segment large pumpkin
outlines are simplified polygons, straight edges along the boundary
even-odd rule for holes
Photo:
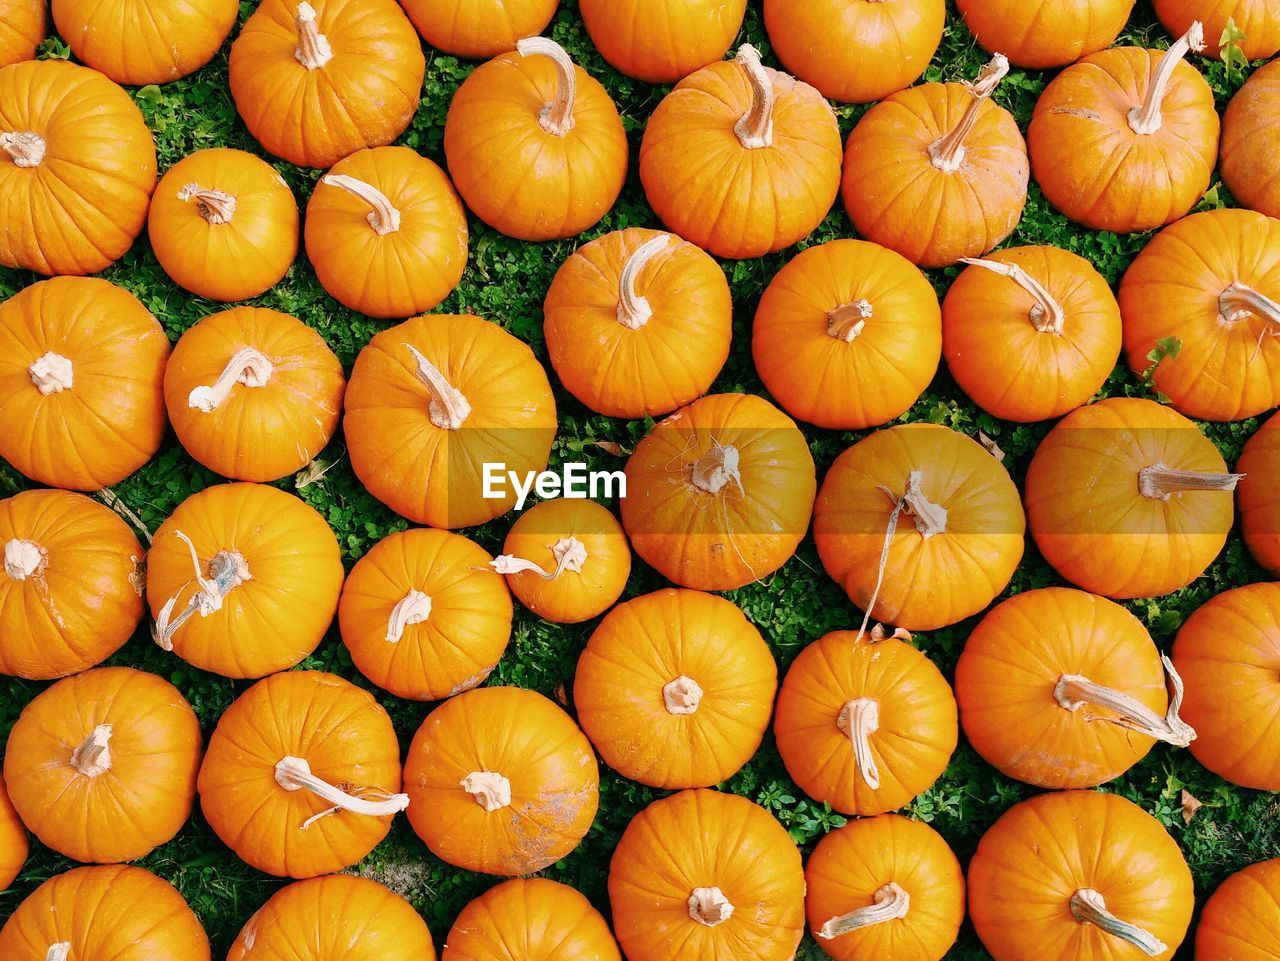
[[[557,10],[558,0],[401,0],[405,10],[427,43],[445,53],[472,59],[483,59],[514,50],[519,40],[539,35],[547,26]]]
[[[607,765],[629,779],[660,788],[708,787],[732,777],[756,752],[768,725],[777,685],[777,668],[760,633],[731,601],[698,591],[666,589],[627,601],[612,610],[593,633],[577,664],[573,699],[581,725]]]
[[[1268,59],[1280,51],[1280,10],[1269,0],[1153,0],[1156,14],[1169,32],[1175,37],[1181,35],[1197,21],[1203,22],[1206,56],[1218,57],[1230,21],[1243,36],[1237,42],[1239,50],[1251,61]]]
[[[169,346],[164,330],[137,298],[127,290],[97,278],[59,277],[33,284],[0,304],[0,458],[41,484],[92,491],[119,482],[146,463],[158,451],[166,425],[162,387]]]
[[[194,800],[202,739],[197,716],[178,690],[159,676],[124,667],[95,669],[63,680],[46,689],[26,706],[10,733],[4,759],[4,777],[12,801],[26,826],[47,846],[77,861],[109,863],[137,860],[175,836],[188,819]]]
[[[510,510],[518,498],[507,472],[514,472],[522,485],[529,473],[545,470],[557,424],[555,402],[545,373],[528,346],[495,324],[478,317],[435,314],[412,319],[375,335],[357,356],[345,399],[344,430],[354,472],[373,496],[412,521],[446,529],[481,524]],[[485,484],[486,463],[498,472],[495,484]],[[486,487],[494,488],[495,497],[485,497]]]
[[[140,111],[126,92],[94,70],[57,60],[24,62],[0,69],[0,224],[0,266],[31,270],[44,274],[89,274],[103,270],[126,252],[145,224],[149,199],[156,182],[156,158],[153,140]]]
[[[627,496],[620,501],[623,524],[638,555],[679,586],[705,590],[730,590],[761,579],[781,567],[792,556],[808,529],[816,483],[813,463],[805,438],[790,419],[760,397],[747,394],[721,394],[706,396],[662,421],[637,445],[626,466]]]
[[[465,906],[453,924],[446,939],[443,961],[532,961],[538,959],[561,961],[622,961],[617,945],[605,920],[584,896],[568,886],[543,877],[505,881],[491,888]]]
[[[764,66],[756,49],[744,43],[734,60],[716,62],[684,78],[660,103],[648,120],[640,150],[640,176],[649,204],[669,229],[720,258],[752,258],[790,246],[808,236],[828,214],[838,192],[841,149],[839,131],[833,111],[818,91],[788,75]]]
[[[1280,857],[1251,864],[1225,879],[1205,903],[1196,930],[1196,957],[1203,959],[1231,959],[1235,961],[1273,961],[1277,956],[1276,931],[1280,929]]]
[[[26,829],[9,799],[3,777],[0,774],[0,892],[6,890],[18,876],[28,856],[29,846]]]
[[[544,302],[544,329],[550,361],[565,388],[592,410],[614,417],[633,418],[664,415],[696,399],[708,390],[728,358],[732,329],[732,300],[724,273],[715,260],[699,248],[668,233],[641,228],[630,228],[605,235],[578,248],[557,271]]]
[[[570,717],[550,700],[534,692],[512,687],[480,688],[449,699],[427,716],[412,742],[404,768],[405,789],[412,801],[407,814],[415,831],[438,858],[465,870],[509,876],[531,874],[556,862],[576,848],[592,824],[598,805],[598,768],[589,742]]]
[[[331,624],[344,577],[337,541],[324,519],[310,506],[287,492],[260,484],[218,484],[188,497],[158,529],[147,559],[147,589],[156,642],[199,668],[235,678],[254,678],[292,667],[314,650]]]
[[[1134,0],[956,0],[956,6],[978,43],[988,52],[1004,54],[1014,65],[1035,70],[1065,66],[1110,46],[1125,26],[1134,5]]]
[[[1238,203],[1273,217],[1280,217],[1280,174],[1276,174],[1273,161],[1280,149],[1280,63],[1273,62],[1259,68],[1232,99],[1224,113],[1220,149],[1220,169],[1223,180]]]
[[[47,30],[47,6],[44,0],[1,0],[0,5],[0,67],[26,60],[34,59],[38,45],[45,37]]]
[[[747,5],[746,0],[579,0],[579,11],[593,43],[605,60],[621,73],[651,83],[675,83],[700,68],[722,59],[740,30]]]
[[[1280,413],[1267,420],[1246,444],[1237,465],[1237,471],[1243,475],[1237,488],[1241,530],[1246,544],[1257,561],[1275,576],[1280,577],[1280,490],[1274,480],[1280,476]]]

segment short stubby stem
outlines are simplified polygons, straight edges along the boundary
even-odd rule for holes
[[[1115,717],[1092,715],[1086,716],[1087,721],[1103,721],[1179,747],[1187,747],[1197,736],[1196,731],[1179,716],[1184,694],[1183,682],[1168,657],[1162,656],[1162,661],[1171,691],[1167,712],[1163,718],[1131,696],[1121,691],[1100,685],[1081,675],[1065,674],[1060,676],[1053,690],[1054,699],[1062,709],[1075,713],[1087,704],[1115,713]]]
[[[982,69],[975,80],[963,84],[972,98],[965,112],[952,130],[929,146],[928,151],[931,162],[935,168],[943,172],[951,173],[960,169],[965,159],[964,141],[975,125],[984,102],[990,98],[1001,81],[1009,71],[1009,61],[1001,54],[995,54],[991,61]]]
[[[980,258],[961,258],[962,263],[994,272],[1008,278],[1030,296],[1035,301],[1028,315],[1031,323],[1036,330],[1043,333],[1062,334],[1065,326],[1065,314],[1063,308],[1044,286],[1019,265]]]
[[[36,168],[41,164],[45,156],[47,147],[45,140],[35,132],[10,132],[0,133],[0,150],[3,150],[13,164],[20,168]]]
[[[1106,932],[1134,946],[1150,957],[1160,956],[1169,949],[1159,938],[1139,926],[1123,921],[1108,911],[1102,893],[1090,888],[1081,888],[1074,893],[1069,902],[1070,911],[1078,922],[1096,925]]]
[[[210,188],[205,188],[193,182],[183,187],[177,194],[179,200],[187,203],[195,201],[200,216],[212,226],[224,225],[231,222],[234,216],[237,204],[236,197],[228,193]]]
[[[380,789],[362,788],[358,794],[350,793],[314,775],[305,759],[286,755],[277,763],[274,770],[274,778],[278,785],[286,791],[308,790],[338,809],[359,815],[379,817],[391,816],[407,808],[411,800],[407,794],[393,794]]]
[[[401,223],[401,213],[384,193],[372,185],[357,178],[342,174],[327,174],[322,179],[323,184],[346,190],[364,202],[371,208],[365,219],[380,237],[399,230]]]
[[[47,565],[47,551],[36,542],[24,539],[14,538],[4,544],[4,572],[10,578],[17,581],[23,581],[42,572]]]
[[[112,735],[112,725],[103,724],[95,727],[91,733],[73,752],[70,759],[71,766],[80,774],[86,777],[95,778],[111,770],[112,760],[109,743]]]
[[[739,464],[739,451],[733,445],[723,445],[713,439],[709,448],[703,455],[692,463],[692,483],[698,488],[710,494],[717,494],[731,482],[735,483],[741,492],[743,488]]]
[[[691,715],[696,712],[704,695],[704,691],[696,681],[684,675],[680,675],[666,684],[662,689],[663,700],[666,711],[673,716]]]
[[[385,638],[386,642],[395,643],[401,639],[406,627],[423,623],[429,618],[432,607],[432,600],[428,595],[418,589],[410,589],[393,608],[389,617]]]
[[[650,303],[636,292],[636,278],[654,256],[666,248],[672,240],[671,235],[664,233],[647,241],[629,257],[621,272],[619,286],[619,299],[616,311],[618,322],[627,329],[636,330],[644,326],[652,316],[653,312]]]
[[[309,70],[323,68],[332,58],[333,54],[327,37],[320,32],[316,19],[317,13],[311,5],[303,0],[296,8],[295,24],[297,35],[297,44],[294,55],[296,60]]]
[[[858,929],[907,917],[910,907],[910,894],[895,882],[890,882],[878,888],[874,895],[873,904],[856,909],[848,913],[828,919],[817,932],[819,938],[830,940]]]
[[[752,102],[748,112],[737,121],[734,131],[742,147],[749,149],[757,149],[771,146],[773,142],[773,115],[775,95],[771,78],[762,63],[759,52],[750,44],[743,44],[738,50],[735,61],[744,70],[752,91]]]
[[[1256,316],[1280,329],[1280,303],[1256,290],[1239,282],[1233,282],[1219,295],[1219,314],[1224,323],[1234,324],[1251,316]]]
[[[870,789],[877,790],[880,785],[879,773],[871,748],[869,738],[879,727],[879,703],[872,698],[858,698],[849,701],[843,706],[836,719],[836,727],[850,740],[859,774]]]
[[[71,389],[74,383],[74,367],[72,361],[64,356],[53,352],[46,352],[28,366],[28,375],[34,385],[43,397]]]
[[[550,548],[555,565],[553,571],[548,571],[534,561],[509,554],[496,557],[489,565],[494,572],[504,575],[513,575],[521,573],[533,573],[547,580],[554,580],[566,573],[580,573],[589,555],[585,544],[575,537],[570,536],[556,541]]]
[[[543,105],[539,113],[539,123],[543,130],[554,136],[563,137],[574,127],[574,107],[576,95],[576,68],[568,54],[560,45],[545,37],[535,36],[517,41],[517,52],[524,57],[539,55],[548,57],[555,64],[557,77],[554,99]]]
[[[489,813],[508,807],[512,802],[511,785],[509,779],[499,773],[478,770],[467,775],[460,783],[464,790],[468,793]]]
[[[71,942],[59,942],[49,946],[46,953],[44,961],[75,961],[70,956]]]
[[[224,403],[237,383],[252,388],[261,388],[268,385],[274,370],[274,365],[268,357],[253,347],[245,346],[236,351],[229,360],[223,371],[212,385],[195,387],[189,394],[188,407],[206,413],[211,413]]]
[[[427,387],[430,397],[428,412],[431,423],[438,428],[448,430],[460,429],[471,412],[471,405],[461,391],[451,385],[442,372],[432,364],[412,345],[404,344],[415,360],[415,372],[420,381]]]
[[[1161,107],[1173,75],[1178,65],[1190,51],[1202,52],[1205,48],[1203,24],[1195,20],[1184,34],[1166,51],[1159,64],[1149,86],[1143,103],[1132,108],[1128,115],[1129,126],[1138,135],[1150,135],[1161,129],[1163,122]]]
[[[833,338],[849,343],[856,339],[864,329],[866,321],[873,317],[873,308],[870,302],[864,299],[859,299],[839,306],[827,314],[827,334]]]
[[[713,927],[728,920],[734,913],[734,906],[717,886],[694,888],[688,900],[688,911],[690,918],[696,922],[709,927]]]
[[[1149,498],[1167,501],[1173,494],[1189,491],[1232,492],[1244,475],[1220,472],[1207,472],[1173,469],[1157,463],[1141,469],[1138,473],[1138,487],[1141,495]]]

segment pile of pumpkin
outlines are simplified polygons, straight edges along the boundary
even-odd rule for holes
[[[183,289],[220,302],[254,299],[279,281],[297,256],[300,217],[291,192],[265,160],[231,149],[200,150],[157,177],[152,136],[122,84],[166,83],[206,64],[233,28],[236,2],[52,1],[52,19],[82,65],[31,59],[46,30],[43,2],[0,2],[0,265],[51,274],[0,305],[0,457],[45,488],[0,500],[0,672],[54,682],[27,706],[8,738],[0,803],[0,887],[18,875],[30,831],[52,850],[91,864],[43,883],[0,929],[0,957],[22,961],[207,959],[206,935],[175,889],[131,862],[176,836],[198,799],[209,825],[247,864],[292,883],[248,920],[229,957],[394,961],[435,957],[430,932],[408,903],[373,881],[337,874],[371,853],[401,811],[433,854],[463,869],[510,877],[465,908],[446,940],[445,959],[619,958],[611,928],[582,894],[536,874],[576,848],[598,811],[598,760],[638,783],[671,790],[625,830],[608,877],[613,930],[628,959],[791,958],[807,926],[835,959],[940,959],[954,941],[967,904],[961,864],[931,827],[894,814],[939,778],[963,732],[981,755],[1007,776],[1052,791],[1013,806],[985,835],[967,871],[968,914],[996,961],[1036,957],[1052,942],[1064,958],[1170,956],[1192,918],[1192,880],[1177,846],[1156,820],[1120,796],[1083,790],[1118,777],[1164,740],[1236,785],[1280,791],[1280,584],[1257,583],[1216,596],[1183,625],[1169,659],[1117,599],[1165,595],[1194,582],[1221,551],[1236,513],[1258,563],[1280,577],[1280,417],[1256,432],[1234,473],[1190,419],[1240,421],[1280,406],[1280,65],[1259,68],[1219,122],[1210,89],[1186,55],[1213,51],[1231,15],[1251,59],[1280,50],[1280,11],[1265,3],[1156,0],[1175,41],[1167,51],[1114,47],[1132,0],[959,0],[960,13],[993,59],[971,82],[912,86],[941,40],[943,0],[764,2],[774,52],[800,79],[767,67],[750,45],[726,61],[746,0],[580,0],[586,26],[605,59],[631,77],[676,85],[647,121],[639,177],[664,230],[626,229],[583,244],[562,266],[545,298],[546,349],[561,385],[591,410],[621,419],[665,416],[628,458],[620,521],[592,500],[547,500],[518,516],[497,558],[457,531],[508,513],[515,497],[483,497],[481,464],[545,469],[558,423],[549,377],[528,347],[488,319],[431,314],[464,275],[468,211],[503,234],[529,241],[578,236],[618,199],[629,161],[623,123],[603,87],[543,36],[555,0],[262,0],[230,48],[230,86],[245,126],[271,155],[327,171],[308,203],[301,242],[322,286],[349,310],[400,321],[363,348],[349,376],[318,334],[288,315],[244,305],[205,317],[174,346],[133,294],[97,278],[146,228],[160,265]],[[781,680],[763,636],[721,592],[768,577],[789,559],[811,527],[824,568],[865,614],[860,627],[811,642]],[[992,450],[945,426],[904,425],[872,431],[837,458],[820,487],[800,422],[852,432],[881,427],[910,409],[943,358],[976,405],[1009,422],[1059,419],[1032,458],[1023,497]],[[419,527],[385,537],[345,575],[337,540],[319,513],[272,482],[306,467],[341,420],[355,473],[372,494]],[[730,352],[732,303],[717,257],[756,257],[803,241],[840,195],[861,237],[804,249],[781,270],[758,301],[751,352],[772,398],[707,393]],[[576,718],[535,692],[484,686],[511,637],[512,597],[549,622],[600,620],[580,658],[572,691]],[[170,424],[189,456],[230,481],[191,495],[143,545],[119,514],[80,493],[116,485],[155,455]],[[751,759],[771,722],[784,765],[804,793],[858,819],[824,837],[807,862],[772,815],[746,799],[711,790]],[[994,250],[1019,222],[1032,172],[1051,204],[1087,228],[1125,232],[1162,228],[1127,271],[1117,298],[1086,260],[1050,246]],[[1201,958],[1276,956],[1280,861],[1234,875],[1205,906],[1196,941]],[[206,744],[188,702],[160,676],[100,664],[131,638],[147,612],[156,644],[202,670],[254,682],[225,713]],[[454,96],[443,135],[449,173],[395,141],[415,114],[425,65],[418,33],[437,50],[484,59]],[[402,699],[436,701],[402,763],[390,717],[370,694],[338,676],[292,669],[319,645],[335,616],[354,664],[369,681]],[[1010,65],[1062,69],[1042,95],[1026,137],[991,97]],[[1169,337],[1182,345],[1150,375],[1170,406],[1143,399],[1092,400],[1124,351],[1136,374]],[[910,637],[981,613],[950,685]],[[1026,527],[1067,586],[1030,591],[997,603],[1022,558]],[[676,587],[622,601],[634,551]],[[1241,209],[1192,214],[1217,162]],[[843,151],[829,99],[871,102]],[[941,304],[920,268],[966,264]]]

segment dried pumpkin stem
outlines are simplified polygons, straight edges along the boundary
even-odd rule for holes
[[[756,48],[750,44],[744,44],[738,49],[735,60],[744,70],[752,90],[752,103],[750,109],[735,124],[734,131],[742,147],[749,149],[757,149],[771,146],[773,141],[773,125],[774,91],[771,79]]]
[[[910,906],[910,894],[895,882],[890,882],[878,888],[873,897],[873,904],[856,909],[846,914],[830,918],[821,927],[817,933],[821,939],[830,940],[855,930],[877,924],[900,919],[907,916]]]
[[[46,953],[45,961],[69,961],[69,957],[71,946],[71,942],[61,942],[50,945]]]
[[[10,132],[0,133],[0,148],[6,153],[13,164],[20,168],[36,168],[42,163],[46,152],[46,142],[37,133],[29,132]]]
[[[1065,326],[1065,314],[1063,309],[1043,285],[1019,265],[980,258],[961,258],[961,262],[971,266],[982,268],[1007,277],[1031,297],[1035,302],[1029,312],[1029,319],[1035,329],[1043,333],[1062,334]]]
[[[864,697],[851,700],[843,706],[836,720],[837,728],[850,739],[858,772],[869,788],[876,791],[880,785],[879,772],[871,749],[869,737],[879,729],[879,706],[876,700]]]
[[[427,387],[430,397],[428,412],[431,423],[440,429],[459,430],[470,414],[471,405],[463,394],[448,382],[444,375],[415,348],[411,345],[403,344],[411,354],[415,362],[415,372],[420,381]]]
[[[360,815],[379,817],[390,816],[406,809],[410,802],[409,796],[403,793],[393,794],[377,788],[360,788],[358,794],[350,793],[314,775],[305,759],[290,756],[286,756],[277,763],[274,770],[274,777],[277,784],[286,791],[308,790],[338,809]],[[314,818],[304,822],[303,828],[314,822]]]
[[[719,888],[713,886],[694,888],[688,900],[688,911],[690,918],[696,922],[709,927],[713,927],[728,920],[733,915],[735,908]]]
[[[1206,49],[1202,22],[1194,21],[1188,29],[1166,52],[1160,62],[1152,79],[1143,103],[1132,108],[1128,115],[1129,127],[1136,133],[1142,135],[1153,134],[1162,128],[1163,122],[1161,107],[1174,72],[1179,64],[1190,51],[1200,52]]]
[[[271,360],[255,348],[243,347],[235,352],[216,381],[211,385],[194,387],[188,396],[188,407],[206,413],[214,412],[227,398],[237,383],[252,388],[267,387],[274,370]]]
[[[228,193],[210,188],[205,188],[193,182],[183,187],[177,194],[178,199],[184,202],[195,201],[200,216],[212,226],[224,225],[231,222],[234,216],[237,204],[236,197]]]
[[[554,136],[563,137],[573,128],[575,122],[573,113],[576,94],[576,68],[568,54],[560,45],[545,37],[536,36],[520,40],[517,44],[517,52],[524,57],[539,55],[549,57],[556,66],[557,76],[556,94],[553,100],[543,106],[539,113],[539,123],[543,130]]]
[[[1179,747],[1187,747],[1197,736],[1196,731],[1178,716],[1184,695],[1183,683],[1170,659],[1162,655],[1162,661],[1170,691],[1169,706],[1163,718],[1139,701],[1124,692],[1096,684],[1082,675],[1061,675],[1054,688],[1054,697],[1060,707],[1074,713],[1087,704],[1103,708],[1114,713],[1115,717],[1086,715],[1086,721],[1100,721],[1121,727]]]
[[[429,618],[432,608],[432,600],[428,595],[418,589],[410,589],[406,594],[393,608],[389,617],[385,638],[387,642],[396,643],[401,639],[406,627],[423,623]]]
[[[509,779],[499,773],[486,771],[477,771],[467,775],[460,783],[464,790],[468,793],[488,812],[493,812],[509,806],[512,802],[511,785]]]
[[[713,439],[707,451],[692,464],[692,483],[701,490],[713,494],[718,493],[731,482],[735,482],[739,490],[744,492],[739,467],[739,451],[733,445],[724,445]]]
[[[1187,491],[1207,491],[1230,492],[1235,490],[1238,482],[1246,475],[1220,472],[1203,472],[1168,468],[1160,462],[1141,469],[1138,473],[1138,488],[1141,495],[1152,499],[1167,500],[1172,494]]]
[[[296,60],[309,70],[323,68],[333,57],[330,44],[326,36],[320,33],[316,20],[317,14],[313,7],[304,0],[296,8],[295,24],[297,35],[297,44],[294,54]]]
[[[4,544],[4,568],[6,576],[17,581],[23,581],[41,572],[47,565],[47,551],[36,542],[29,540],[14,538]]]
[[[1070,911],[1078,922],[1096,925],[1106,932],[1136,947],[1148,956],[1155,957],[1167,952],[1168,947],[1155,935],[1136,925],[1123,921],[1108,911],[1102,893],[1090,888],[1081,888],[1074,893],[1069,902]]]
[[[512,575],[526,572],[533,573],[547,580],[553,580],[565,573],[580,573],[589,555],[584,543],[575,537],[571,536],[556,541],[550,548],[556,565],[553,571],[548,572],[536,562],[510,554],[497,556],[489,565],[497,574]]]
[[[399,230],[401,223],[401,213],[384,193],[366,182],[345,174],[328,174],[322,178],[322,183],[348,191],[369,205],[371,209],[366,218],[370,225],[378,235],[382,236]]]
[[[103,724],[95,727],[91,733],[73,752],[70,759],[71,766],[80,774],[86,777],[95,778],[111,770],[112,760],[109,743],[112,735],[112,725]]]
[[[644,326],[652,316],[652,309],[647,299],[637,294],[635,286],[637,277],[652,258],[667,247],[672,239],[670,235],[664,233],[647,241],[629,257],[621,272],[619,286],[619,300],[616,310],[618,322],[630,330],[635,330]]]
[[[675,716],[690,715],[697,711],[704,693],[700,685],[694,680],[684,675],[680,675],[667,683],[662,690],[664,706],[668,713]]]
[[[173,533],[184,542],[188,548],[194,568],[194,581],[199,587],[187,605],[176,617],[173,611],[184,587],[167,600],[157,615],[153,629],[153,640],[165,651],[173,650],[172,637],[191,617],[198,614],[202,619],[221,609],[226,596],[239,585],[252,579],[247,560],[236,550],[221,550],[208,562],[209,577],[205,575],[193,542],[181,530]]]
[[[964,164],[965,155],[964,141],[975,125],[984,102],[990,98],[1009,69],[1009,61],[1001,54],[995,54],[991,61],[982,69],[975,80],[964,84],[971,97],[971,101],[959,121],[951,131],[928,147],[928,153],[933,166],[942,172],[955,172]]]
[[[872,318],[873,310],[871,303],[863,298],[840,306],[829,312],[827,316],[827,334],[833,338],[849,343],[858,337],[864,329],[866,320]]]
[[[62,355],[52,352],[47,352],[28,366],[28,373],[33,384],[43,396],[71,389],[74,382],[74,368],[71,360]]]
[[[1219,299],[1219,311],[1221,319],[1227,323],[1235,323],[1254,315],[1280,328],[1280,303],[1246,285],[1239,282],[1234,282],[1221,292]]]

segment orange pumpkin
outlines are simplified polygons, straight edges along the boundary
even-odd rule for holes
[[[978,934],[995,961],[1016,961],[1043,956],[1047,944],[1060,958],[1170,958],[1185,936],[1193,909],[1192,878],[1178,846],[1160,823],[1132,802],[1116,795],[1081,790],[1038,795],[1011,808],[985,833],[970,864],[968,878],[969,912]]]
[[[1027,196],[1028,170],[1026,145],[1011,113],[989,100],[1008,70],[1008,62],[999,53],[971,83],[928,83],[896,93],[867,111],[851,134],[846,147],[842,191],[845,208],[861,236],[887,247],[924,267],[941,267],[985,253],[1007,238],[1019,222]]]
[[[302,878],[335,872],[360,861],[388,834],[394,814],[405,809],[410,799],[402,793],[398,742],[388,715],[370,694],[335,675],[314,671],[295,671],[273,675],[253,685],[224,712],[211,739],[198,781],[202,813],[215,832],[245,863],[273,875]]]
[[[583,0],[579,1],[579,12],[593,42],[605,60],[621,73],[651,83],[675,83],[696,70],[723,58],[741,28],[747,0]]]
[[[555,402],[545,373],[528,346],[493,323],[472,315],[433,315],[415,318],[376,334],[356,358],[345,400],[345,434],[353,470],[371,494],[411,521],[445,529],[481,524],[510,510],[518,498],[509,478],[501,475],[493,485],[485,485],[483,464],[503,465],[499,472],[514,472],[523,484],[527,474],[546,468],[557,424]],[[497,496],[485,497],[485,486],[493,487]]]
[[[405,10],[427,43],[443,52],[471,59],[483,59],[514,50],[518,41],[541,33],[550,22],[557,8],[558,0],[401,0]]]
[[[834,961],[871,961],[888,957],[898,961],[940,961],[956,940],[964,916],[965,884],[960,865],[944,839],[928,825],[892,814],[855,820],[820,839],[806,866],[807,888],[806,908],[811,934]]]
[[[574,688],[574,702],[580,723],[608,766],[628,778],[653,787],[672,789],[712,786],[731,777],[756,753],[768,725],[777,684],[777,670],[771,653],[760,634],[731,601],[696,591],[666,589],[627,601],[612,610],[593,633],[578,662]]]
[[[1190,51],[1204,49],[1203,33],[1198,22],[1165,52],[1125,46],[1095,53],[1060,73],[1039,97],[1027,134],[1033,172],[1047,199],[1067,217],[1091,229],[1125,233],[1152,229],[1182,218],[1206,191],[1216,162],[1220,127],[1211,89],[1202,76],[1182,59]]]
[[[863,627],[872,617],[912,630],[929,630],[952,624],[984,609],[1008,584],[1023,554],[1025,521],[1017,489],[1000,462],[975,441],[948,428],[927,424],[896,426],[867,436],[842,453],[830,467],[814,508],[814,539],[825,570],[866,614]]]
[[[895,252],[862,240],[837,240],[803,250],[778,273],[760,298],[752,331],[752,352],[757,371],[771,395],[794,417],[826,428],[859,430],[895,419],[911,407],[934,377],[940,357],[942,340],[938,300],[931,284],[917,268]]]
[[[756,257],[790,246],[808,236],[829,213],[839,187],[840,136],[834,113],[818,91],[788,75],[763,66],[756,48],[744,43],[734,60],[716,62],[684,78],[649,117],[640,150],[640,176],[649,203],[668,229],[718,257],[739,259]]]
[[[380,541],[355,564],[344,586],[338,614],[342,637],[357,668],[374,683],[401,698],[427,701],[444,699],[482,683],[498,663],[511,635],[512,603],[503,579],[485,568],[493,559],[484,549],[462,535],[430,529],[416,529],[391,534]]]
[[[996,417],[1021,423],[1059,417],[1091,400],[1115,368],[1121,345],[1121,312],[1106,280],[1083,257],[1048,245],[1000,249],[981,259],[964,259],[969,266],[953,282],[942,305],[942,345],[952,376],[975,403]]]
[[[124,667],[95,669],[60,681],[43,691],[24,708],[9,736],[4,761],[4,776],[12,803],[30,830],[47,846],[77,861],[113,863],[139,859],[175,836],[188,819],[194,801],[202,738],[196,714],[177,689],[159,676]]]
[[[9,612],[0,653],[0,673],[44,681],[86,670],[114,653],[130,638],[142,617],[142,548],[128,525],[110,509],[79,494],[50,490],[29,490],[0,501],[0,546],[3,550],[3,574],[0,578],[0,611]]]
[[[287,492],[260,484],[218,484],[188,497],[158,529],[147,562],[147,591],[157,644],[202,669],[234,678],[256,678],[292,667],[314,650],[332,622],[344,576],[336,537],[315,509]]]
[[[31,270],[44,274],[89,274],[103,270],[126,252],[145,224],[149,200],[157,179],[154,142],[140,112],[128,94],[96,71],[59,60],[24,62],[0,69],[0,224],[0,266]]]
[[[565,388],[592,410],[614,417],[635,418],[665,415],[705,394],[728,358],[732,329],[732,298],[721,267],[701,249],[668,233],[641,228],[630,228],[605,235],[578,248],[557,271],[544,302],[544,329],[550,361]]]
[[[805,439],[792,421],[762,398],[750,394],[718,394],[705,397],[663,420],[637,445],[626,466],[627,496],[620,501],[622,521],[636,552],[664,576],[681,586],[704,590],[730,590],[761,579],[781,567],[792,556],[808,529],[816,484],[812,458]]]
[[[428,715],[411,743],[404,771],[405,789],[412,801],[407,814],[415,831],[437,857],[464,870],[509,876],[531,874],[553,864],[574,850],[592,824],[598,805],[598,768],[589,742],[569,716],[552,702],[538,693],[512,687],[493,687],[470,691],[448,700]]]
[[[374,317],[405,317],[431,310],[447,297],[461,279],[466,265],[468,234],[464,209],[444,170],[408,147],[380,147],[356,152],[335,165],[319,182],[308,204],[305,236],[307,255],[323,288],[345,306]]]
[[[298,166],[327,168],[358,149],[389,144],[405,130],[417,109],[426,64],[417,35],[395,0],[317,0],[318,8],[303,0],[262,0],[231,47],[229,66],[230,87],[236,106],[248,129],[267,151]]]
[[[166,406],[180,443],[195,460],[225,477],[251,481],[271,481],[300,470],[323,449],[337,429],[345,384],[340,362],[319,334],[293,317],[266,308],[239,307],[206,317],[181,335],[166,369],[164,383]]]
[[[0,892],[6,890],[18,876],[28,856],[29,846],[26,829],[8,797],[3,776],[0,774]]]
[[[1243,475],[1238,486],[1238,495],[1241,529],[1246,544],[1258,563],[1280,578],[1280,493],[1274,481],[1280,474],[1280,413],[1264,423],[1246,444],[1237,465],[1237,471]]]
[[[1240,50],[1249,61],[1268,59],[1280,51],[1280,11],[1268,0],[1153,0],[1156,13],[1167,30],[1175,37],[1181,35],[1197,21],[1202,22],[1205,36],[1205,56],[1218,57],[1230,22],[1245,36],[1237,41]]]
[[[758,961],[791,961],[803,934],[805,882],[799,853],[781,825],[764,809],[742,797],[706,790],[681,791],[651,804],[630,821],[611,859],[608,888],[616,934],[629,961],[669,961],[673,958],[752,958]]]
[[[1275,933],[1280,927],[1280,858],[1253,863],[1227,878],[1204,904],[1196,932],[1196,957],[1204,959],[1222,958],[1237,961],[1270,961],[1276,956]]]
[[[1220,166],[1222,178],[1236,200],[1243,205],[1273,217],[1280,217],[1280,175],[1275,171],[1273,160],[1280,148],[1280,111],[1276,106],[1280,101],[1280,63],[1269,63],[1255,71],[1229,104],[1224,114],[1220,148]]]
[[[146,463],[158,451],[166,425],[162,387],[170,345],[162,327],[133,294],[102,279],[59,277],[33,284],[0,304],[0,457],[28,476],[44,484],[91,491],[118,483]]]
[[[1126,25],[1135,0],[983,0],[957,0],[956,5],[968,28],[980,45],[990,53],[1003,53],[1014,65],[1034,69],[1062,67],[1110,46]]]
[[[1225,463],[1213,444],[1185,417],[1148,399],[1109,398],[1070,413],[1043,439],[1029,466],[1024,487],[1029,528],[1041,553],[1062,577],[1083,589],[1114,598],[1161,596],[1182,588],[1201,575],[1223,547],[1234,516],[1230,491],[1234,490],[1239,476],[1227,473]]]
[[[530,961],[536,957],[558,961],[622,961],[617,945],[605,920],[584,896],[572,888],[545,878],[505,880],[473,900],[463,908],[449,932],[443,956],[444,961]]]
[[[44,40],[47,30],[47,12],[45,0],[0,0],[0,67],[35,58],[37,46]]]

